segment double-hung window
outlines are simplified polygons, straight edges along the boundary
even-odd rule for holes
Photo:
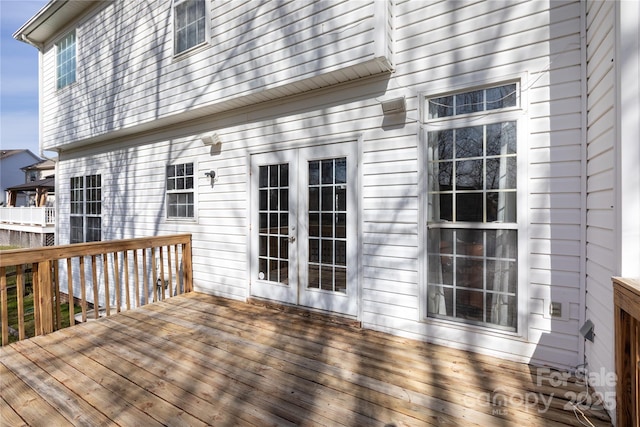
[[[480,89],[454,93],[426,99],[426,107],[427,229],[427,316],[488,327],[516,331],[518,324],[518,250],[517,179],[519,98],[519,84],[515,82]]]
[[[168,165],[166,168],[166,187],[167,195],[166,199],[167,209],[167,218],[179,219],[182,218],[194,218],[194,167],[193,163],[182,163],[184,164]]]
[[[101,241],[101,175],[91,175],[87,176],[72,177],[70,184],[70,243],[77,243],[97,241]]]
[[[76,34],[75,29],[63,37],[56,45],[56,84],[58,90],[76,81]]]
[[[206,0],[174,0],[174,46],[175,54],[179,54],[188,50],[205,42],[206,38]]]

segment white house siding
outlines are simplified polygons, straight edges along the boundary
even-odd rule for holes
[[[617,260],[615,258],[616,249],[615,184],[615,153],[614,149],[616,136],[615,125],[616,121],[615,102],[615,33],[614,29],[615,17],[615,2],[589,1],[587,5],[586,23],[587,27],[587,89],[588,93],[587,136],[587,210],[586,283],[587,287],[586,304],[586,317],[592,320],[595,325],[594,330],[596,335],[593,343],[586,340],[586,358],[589,369],[597,372],[602,368],[611,373],[614,369],[613,295],[611,279],[616,273]],[[615,392],[615,387],[607,384],[593,383],[599,392]]]
[[[579,329],[581,317],[581,93],[580,2],[397,1],[392,8],[394,72],[218,114],[140,135],[107,140],[81,150],[60,152],[58,191],[60,244],[68,241],[69,177],[101,173],[103,186],[103,239],[187,232],[192,233],[195,289],[237,299],[248,298],[248,150],[274,150],[302,143],[358,141],[360,154],[360,285],[359,318],[366,327],[508,358],[565,367],[581,364]],[[424,165],[420,163],[422,96],[515,79],[522,79],[525,130],[518,147],[526,183],[525,202],[519,213],[525,240],[522,260],[524,304],[519,306],[525,320],[517,336],[422,318],[425,304],[423,259],[421,190]],[[173,114],[217,96],[232,96],[230,82],[241,67],[218,71],[223,60],[248,65],[237,58],[252,58],[268,69],[270,63],[256,53],[279,47],[273,56],[294,62],[305,55],[287,58],[286,44],[260,45],[255,53],[231,53],[241,40],[247,45],[252,39],[229,19],[221,43],[177,63],[170,60],[170,42],[157,50],[162,68],[152,58],[130,53],[129,69],[118,68],[116,74],[79,76],[78,90],[90,82],[95,94],[115,75],[138,82],[139,96],[129,84],[112,99],[115,113],[108,117],[107,100],[95,104],[96,118],[97,132],[152,117],[154,113]],[[167,163],[196,162],[197,190],[197,221],[175,222],[164,219],[164,168]],[[331,28],[344,28],[349,37],[338,45],[361,39],[353,32],[370,29],[367,18],[373,11],[366,2],[329,3],[338,9],[318,12],[318,19],[326,15]],[[307,2],[293,2],[276,11],[271,3],[260,4],[256,22],[264,22],[265,30],[290,32],[275,21],[260,17],[305,10]],[[79,96],[73,105],[79,140],[92,131],[84,109],[93,108]],[[383,117],[379,100],[406,96],[407,114]],[[155,20],[163,23],[168,17],[165,4],[131,29],[131,36],[142,37]],[[222,142],[219,152],[203,145],[198,136],[216,131]],[[214,2],[213,14],[225,12],[239,17],[253,11]],[[54,144],[56,120],[51,113],[45,117],[45,144]],[[552,300],[563,303],[564,320],[551,320],[547,307]],[[104,30],[114,34],[107,8],[86,22],[105,20]],[[336,56],[320,59],[328,69],[342,63]],[[240,79],[236,80],[239,93],[250,90],[251,83]],[[180,89],[188,100],[172,105],[174,93]],[[214,169],[217,179],[213,187],[203,173]],[[98,41],[78,35],[79,43],[87,45]],[[132,50],[143,48],[121,40],[119,44]],[[108,62],[106,50],[93,61]],[[216,57],[218,46],[225,46],[223,58]],[[50,56],[45,57],[45,67],[52,68]],[[54,111],[57,96],[49,93]],[[359,14],[356,27],[350,13]],[[61,96],[73,99],[73,89]],[[258,73],[257,84],[265,77]]]
[[[214,1],[209,3],[211,36],[209,45],[177,58],[173,56],[172,17],[170,2],[150,1],[116,1],[94,10],[77,23],[77,83],[56,91],[55,76],[55,39],[46,46],[43,57],[43,145],[47,148],[59,147],[69,143],[140,125],[181,113],[193,114],[201,108],[229,102],[238,104],[243,97],[251,95],[251,103],[263,101],[267,90],[286,88],[286,94],[305,91],[354,77],[339,71],[358,64],[374,63],[357,72],[362,74],[379,72],[376,60],[384,61],[389,52],[387,8],[375,6],[374,1],[262,2]],[[309,78],[327,75],[326,81],[309,83]]]
[[[505,337],[494,333],[471,333],[468,327],[414,321],[419,316],[421,299],[415,296],[416,289],[422,289],[423,281],[417,261],[426,247],[413,239],[418,227],[404,215],[416,212],[416,187],[407,183],[388,194],[382,176],[365,179],[363,321],[369,327],[494,354],[565,367],[580,364],[580,341],[577,335],[581,317],[580,249],[581,245],[581,153],[580,6],[578,2],[410,2],[397,2],[395,10],[395,73],[389,85],[389,96],[407,95],[409,108],[406,122],[411,123],[420,117],[417,94],[430,95],[522,76],[524,106],[527,110],[528,134],[519,143],[519,155],[527,160],[529,206],[520,212],[529,236],[526,258],[521,260],[529,283],[521,291],[528,293],[527,305],[519,308],[528,312],[522,338]],[[395,156],[405,166],[395,180],[408,179],[423,167],[412,162],[414,153],[404,148],[404,138],[377,141],[376,150],[400,148]],[[363,157],[363,170],[384,169],[383,165],[369,164],[368,158],[384,162],[389,154],[379,151]],[[564,320],[551,320],[547,309],[551,300],[563,303]],[[369,203],[375,208],[384,206],[385,211],[366,210],[368,193],[375,196]],[[397,223],[392,217],[395,211],[403,214]],[[381,256],[369,255],[380,250]],[[367,233],[369,229],[383,234]]]

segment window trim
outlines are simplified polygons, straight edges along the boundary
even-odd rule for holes
[[[55,83],[56,91],[62,90],[76,83],[78,79],[78,36],[77,31],[78,30],[74,29],[67,32],[54,43],[55,49]],[[74,68],[73,75],[73,81],[72,81],[61,86],[59,84],[60,77],[59,72],[59,65],[60,44],[68,37],[73,34],[74,39],[73,50],[73,64]]]
[[[197,192],[198,184],[198,163],[194,160],[180,160],[182,161],[167,162],[164,167],[164,190],[165,200],[163,204],[165,222],[198,222],[198,190]],[[192,176],[193,178],[193,187],[189,190],[169,190],[167,185],[168,181],[167,168],[171,166],[185,165],[188,164],[192,164],[193,172]],[[182,194],[190,192],[193,196],[193,216],[189,217],[169,216],[169,194]]]
[[[203,0],[205,10],[204,11],[205,26],[204,30],[205,32],[203,41],[182,51],[178,51],[177,28],[176,22],[177,18],[176,7],[190,0],[172,0],[171,13],[172,17],[171,22],[171,33],[173,57],[176,59],[182,58],[202,49],[210,44],[211,33],[210,22],[210,9],[208,0]]]
[[[435,334],[439,334],[446,329],[456,328],[460,330],[498,336],[509,336],[513,339],[521,339],[526,341],[528,336],[529,277],[527,211],[528,213],[527,157],[528,143],[526,138],[528,132],[527,102],[526,89],[526,73],[501,79],[487,79],[478,84],[469,84],[442,90],[425,91],[419,93],[421,125],[419,129],[418,165],[420,170],[418,183],[419,221],[418,235],[419,239],[419,280],[419,321]],[[514,120],[517,124],[517,183],[516,187],[517,213],[516,223],[484,223],[481,228],[476,227],[479,223],[449,223],[437,224],[436,227],[458,229],[462,228],[485,229],[499,228],[517,230],[517,263],[518,267],[517,284],[517,298],[518,310],[516,331],[496,327],[428,316],[428,279],[427,234],[429,227],[428,198],[428,131],[442,130],[504,122]],[[493,110],[489,110],[432,119],[428,118],[428,100],[430,99],[504,85],[518,82],[518,97],[516,106]]]

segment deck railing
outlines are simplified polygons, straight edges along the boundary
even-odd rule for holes
[[[616,409],[617,426],[627,426],[640,427],[640,410],[637,405],[640,400],[640,281],[631,279],[613,278],[614,296],[615,324],[615,352],[617,383],[616,396],[617,396]]]
[[[192,290],[191,234],[96,242],[39,248],[2,251],[0,255],[0,320],[2,345],[7,345],[10,334],[13,340],[21,340],[31,336],[42,335],[67,326],[72,326],[78,321],[85,321],[140,306]]]
[[[0,223],[5,223],[25,225],[32,225],[45,227],[49,225],[54,225],[56,216],[55,208],[51,207],[0,207]]]

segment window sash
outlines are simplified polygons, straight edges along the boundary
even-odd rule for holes
[[[56,75],[57,89],[60,89],[76,81],[76,35],[75,31],[72,31],[56,44],[57,51],[56,54]]]
[[[427,163],[429,185],[428,190],[428,221],[466,222],[487,223],[495,222],[506,223],[517,223],[517,121],[506,121],[475,126],[431,131],[427,133],[428,156]]]
[[[206,36],[206,5],[205,0],[186,0],[174,5],[174,23],[175,51],[177,55],[205,42]]]
[[[183,164],[168,165],[166,168],[166,185],[167,199],[166,206],[167,218],[195,218],[195,195],[194,188],[195,182],[194,167],[194,163],[181,163]]]
[[[517,329],[518,269],[518,238],[517,229],[452,228],[429,228],[427,235],[429,302],[427,316],[512,331]]]

